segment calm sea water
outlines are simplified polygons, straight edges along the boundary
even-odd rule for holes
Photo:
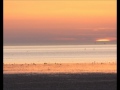
[[[116,57],[117,59],[116,52],[116,45],[51,45],[47,46],[48,45],[44,46],[4,46],[4,63],[72,63],[89,62],[116,62]]]

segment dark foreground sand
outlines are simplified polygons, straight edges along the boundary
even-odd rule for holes
[[[62,73],[58,74],[32,74],[28,73],[30,74],[4,74],[4,90],[117,90],[117,86],[116,84],[117,80],[117,76],[116,73],[89,73],[73,74],[66,74]]]

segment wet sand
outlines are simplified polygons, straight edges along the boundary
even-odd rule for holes
[[[4,87],[3,90],[117,90],[117,83],[116,85],[117,80],[116,77],[117,77],[115,73],[91,73],[75,74],[66,74],[63,73],[59,74],[4,74],[4,84],[3,82]]]

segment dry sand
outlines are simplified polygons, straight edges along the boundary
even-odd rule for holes
[[[115,63],[44,63],[42,64],[4,64],[3,72],[4,74],[17,73],[90,73],[88,72],[93,73],[95,72],[100,73],[98,72],[103,73],[117,73],[117,64]]]

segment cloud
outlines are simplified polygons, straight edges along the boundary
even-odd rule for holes
[[[96,28],[92,30],[97,31],[111,31],[111,30],[115,31],[117,29],[115,28],[103,27],[101,28]]]

